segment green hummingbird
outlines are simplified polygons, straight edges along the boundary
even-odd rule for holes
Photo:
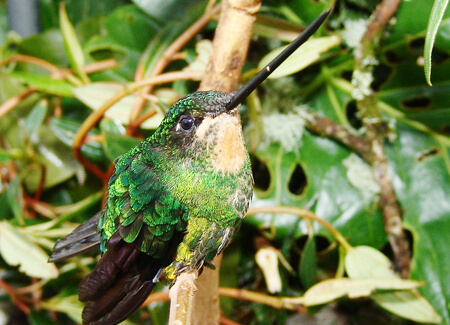
[[[213,267],[210,261],[224,250],[237,230],[247,211],[252,195],[253,180],[249,155],[245,147],[238,108],[240,103],[275,69],[316,31],[331,11],[327,11],[320,16],[282,53],[237,92],[229,93],[215,91],[195,92],[177,101],[168,111],[160,125],[152,135],[119,158],[116,163],[114,172],[108,183],[107,199],[103,209],[68,235],[57,241],[49,261],[57,262],[98,246],[103,254],[92,272],[83,279],[79,286],[79,299],[86,303],[82,316],[84,324],[116,324],[126,319],[140,307],[162,277],[174,282],[179,274],[186,271],[201,270],[205,266]]]

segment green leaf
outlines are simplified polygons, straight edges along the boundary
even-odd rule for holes
[[[72,147],[73,140],[81,124],[73,119],[63,118],[52,118],[50,122],[50,128],[54,134],[58,139],[69,147]],[[90,159],[94,160],[99,162],[104,161],[105,157],[101,144],[97,142],[88,142],[82,146],[81,150],[83,154]],[[99,134],[99,132],[94,129],[89,132],[87,136]]]
[[[411,268],[411,278],[428,282],[420,291],[428,300],[445,320],[446,324],[450,324],[450,312],[448,308],[450,301],[450,260],[443,257],[448,255],[448,229],[450,229],[450,192],[446,190],[450,183],[450,162],[448,158],[450,154],[447,137],[433,137],[426,133],[416,130],[404,123],[397,123],[397,140],[386,148],[386,153],[391,165],[393,175],[395,190],[404,213],[403,219],[405,226],[411,233],[413,237],[413,253]],[[435,89],[436,85],[430,89]]]
[[[303,250],[303,253],[300,260],[299,273],[300,279],[304,287],[307,289],[313,286],[317,281],[317,273],[318,269],[317,262],[317,255],[316,244],[314,236],[310,236],[309,235]]]
[[[60,2],[60,7],[59,11],[61,32],[62,32],[65,48],[70,62],[72,67],[80,78],[82,79],[84,83],[89,83],[89,79],[87,75],[83,69],[85,61],[83,52],[74,29],[67,15],[64,2]]]
[[[104,16],[116,8],[127,4],[130,2],[126,0],[110,0],[100,3],[96,0],[76,0],[74,1],[66,1],[67,11],[69,18],[73,23],[75,25],[82,21],[88,17],[100,17]],[[59,1],[51,0],[40,0],[39,5],[41,21],[41,28],[45,30],[59,27],[58,20],[58,7],[57,5]]]
[[[144,51],[147,45],[161,28],[161,26],[153,19],[147,15],[138,8],[134,6],[124,6],[117,9],[107,16],[104,21],[104,27],[107,32],[107,36],[116,43],[127,48],[134,49],[141,53]]]
[[[12,158],[11,154],[7,151],[1,148],[0,149],[0,163],[4,163],[10,161]]]
[[[279,136],[287,142],[284,146],[291,146],[291,142],[300,147],[291,152],[286,152],[282,145],[275,143],[268,144],[265,140],[254,155],[259,161],[253,165],[258,170],[263,164],[268,170],[268,175],[255,174],[255,197],[251,204],[255,206],[269,206],[280,205],[306,207],[310,207],[315,214],[328,221],[340,231],[354,246],[362,243],[377,246],[383,245],[386,239],[383,222],[380,212],[365,200],[362,193],[350,184],[346,175],[347,170],[343,162],[351,154],[347,149],[328,139],[324,139],[305,132],[301,136],[299,141],[295,140],[297,136],[291,130],[297,130],[301,128],[297,117],[291,116],[287,119],[279,119],[273,116],[267,120],[264,116],[264,129],[266,133],[266,138]],[[295,237],[301,236],[306,230],[297,226],[298,218],[290,215],[275,215],[267,214],[248,217],[243,221],[263,229],[269,227],[275,231],[276,238],[284,239],[288,233],[292,232]],[[325,236],[331,243],[335,239],[322,228],[315,234]],[[260,181],[269,182],[268,189],[260,190]],[[300,186],[299,193],[295,192],[295,186]],[[302,190],[301,183],[306,182]],[[297,168],[298,173],[294,173]]]
[[[416,322],[427,323],[435,323],[437,324],[442,322],[442,318],[435,310],[431,304],[416,290],[412,290],[410,291],[405,291],[389,293],[378,293],[371,296],[374,301],[383,308],[393,313],[406,319],[412,320]]]
[[[100,125],[101,132],[105,134],[119,136],[124,136],[126,133],[126,129],[118,120],[114,120],[106,118],[105,118],[101,120]]]
[[[56,278],[58,275],[58,271],[53,263],[47,263],[49,257],[41,248],[31,241],[29,237],[24,234],[19,228],[13,227],[8,221],[0,221],[0,252],[5,261],[10,265],[15,266],[19,265],[19,271],[24,272],[27,276],[45,279]]]
[[[44,105],[37,104],[30,113],[25,120],[25,122],[21,128],[19,136],[23,139],[24,138],[28,139],[32,137],[34,135],[36,135],[38,129],[41,125],[44,120],[45,117],[47,112],[47,107],[48,106]]]
[[[315,38],[308,41],[298,49],[277,68],[269,77],[269,79],[274,79],[287,76],[295,73],[318,61],[321,54],[326,52],[333,47],[338,46],[341,42],[341,37],[336,36]],[[287,45],[276,49],[267,54],[259,63],[258,68],[262,69],[287,47]]]
[[[56,312],[60,312],[66,314],[74,321],[79,324],[83,323],[81,317],[84,304],[78,300],[78,295],[74,295],[62,297],[58,296],[50,299],[41,303],[41,308],[52,311]]]
[[[12,212],[18,223],[22,225],[25,224],[22,211],[23,203],[23,191],[21,181],[21,177],[16,176],[9,184],[6,193],[6,197],[10,208]]]
[[[23,54],[40,58],[58,66],[67,66],[68,60],[64,48],[64,43],[62,35],[60,30],[52,29],[40,34],[33,35],[25,39],[20,43],[18,45],[18,51]]]
[[[9,29],[8,22],[8,13],[4,5],[3,4],[1,8],[0,6],[0,44],[3,44],[7,38],[7,33]]]
[[[105,152],[110,161],[113,161],[128,151],[142,141],[142,139],[131,137],[125,135],[126,131],[124,127],[117,120],[103,119],[100,125],[105,140],[103,144]]]
[[[427,26],[428,25],[434,1],[408,1],[401,4],[396,14],[396,23],[393,25],[389,35],[386,40],[388,44],[396,42],[410,42],[412,34],[416,38],[419,36],[424,37],[426,32]],[[443,17],[449,17],[449,13],[445,13]],[[408,37],[404,36],[408,35]]]
[[[69,83],[63,80],[54,79],[49,76],[26,72],[16,71],[9,74],[10,75],[33,87],[37,88],[39,90],[56,96],[73,97],[73,86]]]
[[[425,62],[424,65],[424,70],[427,83],[432,87],[431,78],[431,59],[433,47],[438,29],[444,15],[446,7],[447,7],[449,0],[434,0],[434,4],[431,13],[427,29],[427,32],[425,40],[424,55]]]
[[[82,324],[82,311],[85,303],[80,302],[77,293],[73,295],[65,296],[57,296],[47,300],[41,302],[41,307],[46,310],[63,313],[70,317],[72,320],[78,324]],[[122,325],[135,325],[135,324],[127,320],[120,323]]]
[[[419,322],[434,323],[440,323],[442,320],[433,307],[419,292],[415,290],[410,291],[386,293],[378,293],[371,296],[372,299],[383,308],[399,316]],[[345,265],[347,273],[351,279],[400,279],[392,270],[392,266],[388,258],[380,252],[368,246],[359,246],[351,249],[347,252],[345,259]]]
[[[350,278],[356,278],[367,279],[372,278],[393,279],[399,278],[393,273],[390,260],[383,254],[379,251],[369,246],[358,246],[347,251],[345,259],[345,268]]]
[[[145,77],[149,77],[149,76],[167,48],[194,22],[204,13],[204,9],[205,1],[202,5],[190,7],[191,8],[183,13],[182,18],[173,20],[171,19],[166,20],[164,26],[155,37],[148,45],[141,57],[139,64],[145,70]],[[182,6],[178,1],[178,5]]]
[[[357,298],[370,296],[373,293],[380,290],[406,290],[416,288],[423,284],[420,282],[411,280],[395,279],[364,279],[343,278],[339,279],[332,279],[322,281],[310,288],[301,299],[302,303],[306,306],[310,306],[328,303],[334,300],[342,297]]]
[[[98,82],[75,88],[74,92],[75,96],[81,101],[93,110],[97,110],[107,101],[124,88],[123,84],[110,82]],[[132,94],[121,99],[106,111],[105,116],[111,119],[118,120],[125,125],[129,125],[129,117],[131,108],[137,99],[136,95]],[[158,108],[157,113],[151,118],[141,124],[141,128],[146,129],[156,129],[164,116]],[[146,108],[151,109],[154,105]]]
[[[106,154],[111,161],[113,161],[128,151],[142,141],[142,140],[136,138],[106,134],[105,137],[104,148]]]
[[[58,325],[49,317],[48,313],[46,313],[42,311],[38,311],[34,309],[32,309],[31,308],[29,317],[31,324],[32,325]]]

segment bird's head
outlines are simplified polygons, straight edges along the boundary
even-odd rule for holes
[[[170,108],[154,136],[160,144],[161,148],[169,154],[184,159],[184,163],[200,163],[219,171],[226,172],[237,172],[245,162],[246,152],[242,134],[240,116],[237,108],[228,109],[227,105],[233,100],[234,94],[215,91],[195,92],[179,100]]]

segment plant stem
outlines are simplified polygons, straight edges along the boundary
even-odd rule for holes
[[[378,61],[374,60],[375,52],[380,41],[380,36],[384,27],[396,12],[400,4],[400,0],[383,0],[377,7],[370,20],[365,33],[355,53],[355,67],[352,84],[356,84],[354,96],[357,101],[357,107],[362,118],[362,122],[366,130],[366,139],[371,145],[371,156],[369,162],[371,164],[374,178],[380,187],[380,206],[383,212],[385,227],[394,255],[395,263],[403,277],[408,277],[411,257],[409,243],[403,230],[402,225],[402,213],[389,175],[387,160],[384,149],[384,142],[386,134],[381,112],[378,108],[375,97],[372,90],[367,85],[367,78],[372,78],[374,66]]]
[[[184,272],[179,275],[176,279],[174,284],[171,288],[169,294],[170,302],[171,300],[170,306],[169,325],[191,325],[191,317],[193,306],[194,293],[197,289],[195,285],[195,281],[199,275],[197,271],[192,272]]]
[[[312,212],[306,209],[294,207],[280,206],[274,206],[272,207],[264,207],[250,208],[247,213],[247,216],[253,215],[261,213],[286,213],[295,215],[301,218],[304,218],[316,221],[322,225],[327,231],[329,231],[336,240],[340,244],[347,250],[351,249],[351,246],[339,231],[334,228],[329,222],[325,220],[320,218]]]

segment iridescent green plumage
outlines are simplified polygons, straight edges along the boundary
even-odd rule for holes
[[[83,315],[83,322],[90,324],[114,324],[128,317],[145,299],[161,276],[174,280],[179,273],[188,270],[200,269],[225,248],[245,215],[252,193],[252,179],[250,161],[244,145],[239,115],[236,109],[227,111],[225,107],[234,95],[211,91],[194,93],[178,101],[169,111],[159,127],[153,135],[125,154],[117,161],[114,173],[108,183],[108,197],[104,208],[98,217],[97,231],[100,235],[99,240],[103,255],[96,267],[80,284],[79,292],[80,300],[87,302]],[[56,245],[53,260],[60,260],[59,255],[73,255],[67,244],[67,239]],[[90,244],[94,222],[89,221],[87,226],[79,226]],[[77,240],[81,240],[76,231],[71,236]]]
[[[231,172],[217,171],[206,147],[218,145],[210,138],[199,139],[195,133],[204,119],[209,117],[216,118],[222,114],[227,114],[238,120],[236,113],[224,112],[225,105],[232,97],[228,94],[217,92],[197,92],[177,102],[170,111],[153,136],[146,140],[119,159],[114,173],[109,182],[107,203],[99,223],[102,250],[106,251],[108,240],[118,231],[125,242],[134,244],[138,250],[160,259],[167,251],[169,243],[175,234],[188,230],[170,268],[171,272],[168,277],[173,279],[178,272],[192,265],[198,268],[202,267],[205,257],[208,261],[213,258],[221,246],[225,246],[246,211],[252,193],[251,184],[252,180],[249,157],[245,155],[241,169]],[[184,116],[195,118],[198,124],[195,129],[188,132],[182,129],[176,131],[179,120]],[[208,131],[212,134],[219,125],[212,125]],[[237,195],[236,199],[230,205],[229,198]],[[241,132],[239,127],[235,132]]]

